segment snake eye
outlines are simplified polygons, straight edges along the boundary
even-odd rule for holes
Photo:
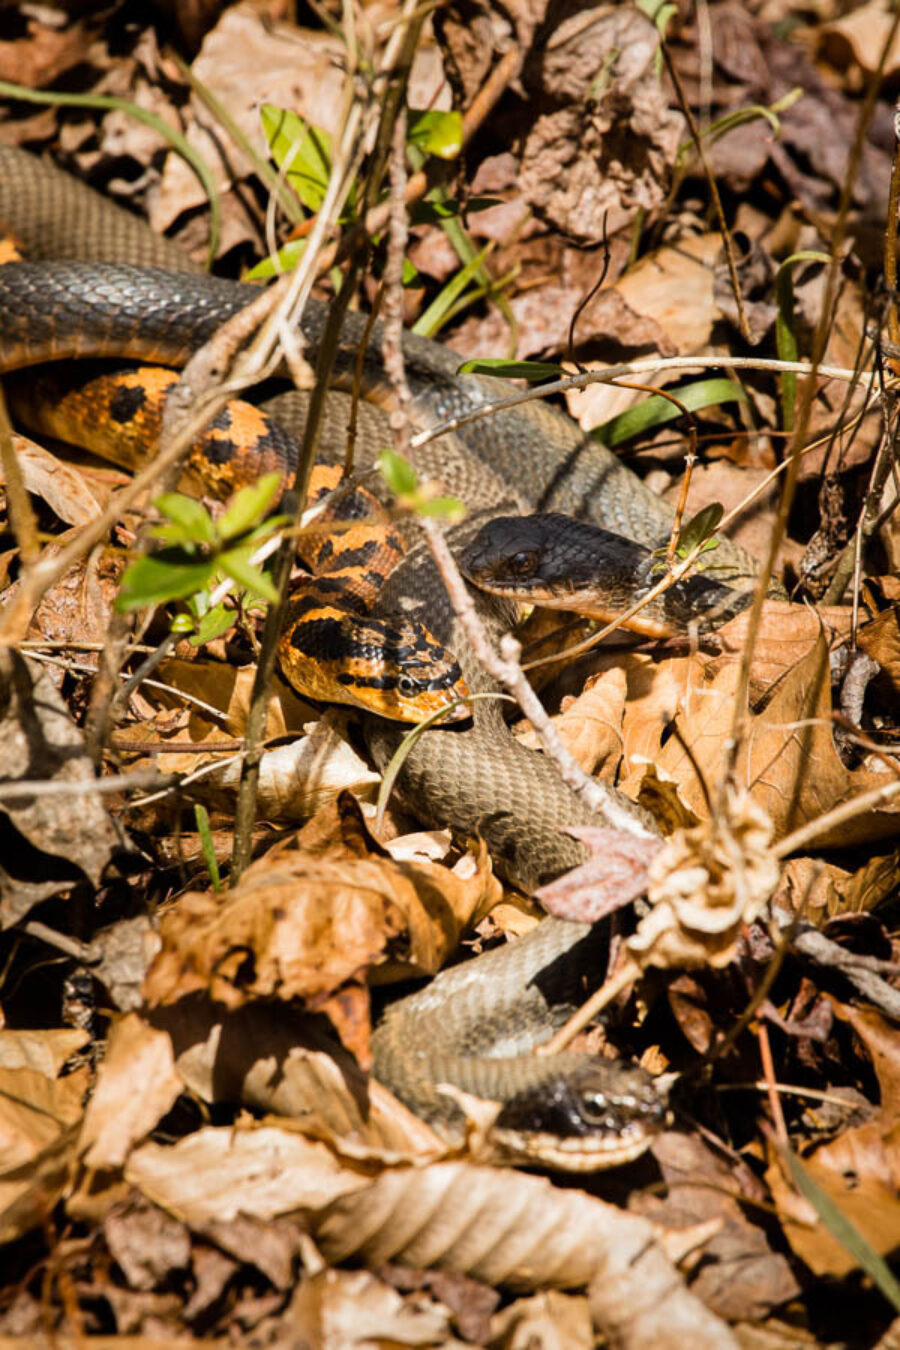
[[[399,693],[405,697],[412,697],[416,691],[416,683],[411,676],[404,674],[399,676],[397,684]]]
[[[537,570],[537,552],[522,550],[511,556],[509,563],[510,572],[517,577],[526,578],[530,576]]]

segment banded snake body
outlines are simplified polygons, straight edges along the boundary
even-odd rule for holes
[[[531,1159],[554,1166],[595,1167],[637,1156],[664,1118],[665,1107],[647,1074],[619,1063],[576,1054],[539,1059],[529,1052],[550,1035],[570,1004],[602,976],[602,936],[586,925],[546,919],[527,937],[441,973],[421,992],[392,1005],[374,1038],[375,1073],[452,1141],[464,1134],[464,1114],[442,1083],[506,1104],[497,1125],[510,1137],[535,1139]],[[162,333],[183,338],[181,361],[257,291],[200,274],[174,245],[49,163],[12,148],[0,148],[0,222],[21,241],[29,258],[47,263],[46,279],[28,302],[31,324],[49,326],[51,337],[64,324],[81,325],[91,304],[107,328],[135,335],[134,356],[141,359]],[[479,420],[423,446],[415,461],[417,470],[466,502],[470,515],[449,533],[455,551],[464,551],[494,518],[536,511],[562,512],[625,536],[646,551],[666,541],[672,520],[668,506],[563,413],[536,400]],[[528,892],[584,859],[583,847],[561,832],[565,826],[599,823],[544,757],[514,740],[496,700],[476,700],[472,722],[425,731],[404,763],[397,785],[401,798],[426,825],[484,837],[498,872]],[[457,657],[471,691],[492,688],[462,635],[430,556],[419,541],[386,583],[375,612],[418,618]],[[504,381],[456,374],[457,357],[436,343],[408,336],[403,348],[416,425],[424,427],[503,396]],[[359,455],[365,465],[390,441],[385,413],[378,406],[361,405]],[[365,714],[364,735],[375,763],[384,767],[405,731],[398,724]],[[322,443],[327,456],[342,457],[348,399],[336,388],[329,397]],[[513,610],[503,599],[479,596],[478,613],[494,636],[510,626]],[[287,426],[302,424],[306,396],[291,390],[268,405]],[[346,374],[361,335],[362,319],[348,317],[336,374]],[[724,540],[716,557],[739,577],[754,574],[754,560]],[[377,326],[365,361],[364,390],[383,386]],[[304,332],[313,353],[322,327],[323,313],[311,304],[304,315]],[[0,347],[22,341],[4,319]],[[622,798],[622,805],[647,829],[646,816]],[[5,304],[4,272],[0,267],[0,304]],[[169,280],[142,270],[166,268]],[[66,268],[89,258],[91,266]]]

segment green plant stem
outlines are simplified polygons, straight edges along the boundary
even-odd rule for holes
[[[154,130],[171,145],[172,149],[183,158],[194,173],[207,195],[210,209],[210,238],[206,265],[211,266],[217,252],[221,229],[221,205],[219,192],[212,172],[207,163],[182,134],[171,127],[155,114],[130,101],[108,95],[81,95],[29,89],[0,80],[0,97],[48,106],[83,107],[92,109],[121,111]]]

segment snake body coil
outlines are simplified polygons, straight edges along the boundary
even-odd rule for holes
[[[645,1075],[617,1064],[601,1066],[585,1057],[541,1061],[522,1053],[552,1033],[558,992],[549,972],[565,969],[564,1007],[576,989],[599,978],[596,947],[582,926],[548,920],[524,940],[439,976],[424,992],[391,1008],[375,1038],[376,1071],[394,1090],[450,1134],[458,1134],[462,1117],[455,1104],[438,1090],[442,1080],[502,1102],[535,1088],[542,1094],[536,1133],[559,1132],[559,1114],[576,1120],[575,1135],[594,1133],[607,1160],[633,1154],[662,1117],[662,1106]],[[257,291],[201,275],[170,244],[63,174],[19,151],[0,148],[0,218],[36,258],[95,259],[109,266],[71,266],[49,275],[43,266],[20,272],[21,290],[10,292],[0,271],[3,346],[31,359],[95,351],[86,334],[88,311],[93,311],[105,351],[171,362],[173,346],[185,358]],[[454,548],[466,547],[484,524],[501,514],[553,509],[605,526],[650,549],[665,541],[671,521],[670,509],[597,442],[585,437],[571,419],[540,402],[531,402],[471,424],[422,448],[416,468],[465,500],[471,515],[450,534]],[[567,825],[596,822],[547,761],[512,738],[496,701],[478,700],[472,725],[434,729],[421,736],[401,771],[398,791],[425,823],[485,837],[499,871],[528,891],[583,859],[583,848],[560,832]],[[423,427],[494,400],[508,389],[503,381],[456,375],[456,357],[435,343],[409,337],[403,345],[415,419]],[[456,624],[442,582],[422,545],[416,544],[388,581],[378,608],[423,620],[442,644],[456,652],[471,690],[491,688]],[[390,439],[380,408],[361,408],[359,456],[368,462]],[[375,761],[384,766],[403,733],[394,724],[366,715],[364,732]],[[335,381],[347,379],[364,321],[351,315],[343,333]],[[342,454],[345,406],[337,389],[326,412],[325,445]],[[364,370],[364,388],[376,405],[384,386],[377,327]],[[484,622],[495,633],[509,626],[511,608],[504,601],[482,596],[477,602]],[[277,416],[289,424],[304,416],[305,398],[294,391],[275,401]],[[755,565],[738,549],[726,542],[716,556],[738,575],[752,574]],[[312,306],[304,318],[304,333],[314,351],[324,316]],[[565,1088],[547,1090],[547,1082],[562,1069]],[[518,1105],[510,1105],[509,1129],[519,1132]],[[148,266],[176,269],[178,276],[141,271]],[[561,1101],[575,1083],[575,1102]]]

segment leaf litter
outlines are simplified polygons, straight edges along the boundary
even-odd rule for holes
[[[252,676],[256,617],[235,610],[232,628],[201,650],[184,641],[123,704],[103,765],[105,777],[144,775],[140,790],[97,791],[94,684],[122,561],[140,522],[125,517],[105,549],[50,588],[21,627],[19,548],[3,496],[2,598],[26,647],[6,651],[0,679],[0,896],[4,925],[0,1078],[0,1226],[9,1276],[0,1293],[0,1333],[7,1337],[222,1337],[245,1344],[595,1345],[878,1344],[895,1314],[889,1284],[813,1195],[822,1194],[878,1258],[900,1246],[897,1188],[896,795],[851,808],[896,781],[897,522],[887,514],[866,554],[862,610],[818,602],[855,526],[884,428],[876,403],[825,380],[813,404],[798,498],[776,569],[799,600],[766,602],[748,670],[746,733],[734,756],[736,791],[723,811],[719,790],[749,632],[745,615],[700,644],[602,649],[549,686],[561,734],[581,764],[650,806],[668,836],[663,848],[636,849],[597,833],[592,861],[550,888],[570,917],[593,919],[648,888],[650,904],[620,933],[605,1024],[586,1043],[624,1045],[654,1072],[673,1075],[674,1122],[643,1161],[581,1185],[489,1166],[444,1142],[365,1073],[372,1012],[394,981],[439,970],[471,929],[476,947],[532,925],[528,902],[501,888],[478,841],[420,841],[413,821],[389,815],[390,852],[370,834],[358,797],[373,794],[376,778],[352,747],[352,718],[317,714],[280,684],[269,708],[255,863],[231,891],[211,888],[193,804],[209,808],[213,856],[227,861]],[[876,1],[818,24],[791,2],[754,14],[710,6],[711,52],[685,15],[669,47],[689,107],[707,111],[710,161],[746,254],[737,270],[756,346],[745,346],[708,185],[669,82],[660,79],[655,28],[639,12],[588,10],[550,28],[545,10],[440,11],[412,72],[418,107],[468,106],[512,40],[521,58],[487,135],[471,142],[464,174],[501,204],[463,218],[471,240],[496,243],[489,267],[512,281],[498,306],[469,302],[449,338],[463,354],[565,357],[596,363],[646,355],[735,357],[774,352],[778,267],[796,252],[829,250],[866,75],[877,67],[890,9]],[[120,6],[72,25],[53,5],[21,12],[1,52],[5,75],[41,89],[81,82],[150,106],[208,156],[224,198],[219,256],[233,269],[266,249],[264,195],[245,150],[225,145],[212,113],[172,58],[171,31],[121,22]],[[203,18],[172,5],[194,73],[264,151],[256,109],[267,100],[317,118],[335,98],[341,46],[332,33],[288,25],[277,7],[240,5]],[[3,139],[53,150],[203,256],[208,222],[195,177],[157,136],[125,113],[9,105]],[[736,503],[783,460],[785,392],[759,371],[741,371],[744,401],[695,413],[703,452],[690,501]],[[887,199],[889,99],[882,95],[851,186],[847,262],[824,362],[848,369],[870,321],[865,270],[878,260]],[[106,506],[116,476],[61,447],[18,444],[38,527],[56,542]],[[662,423],[622,449],[662,492],[679,496],[683,431]],[[823,267],[812,263],[792,273],[795,334],[805,355],[823,298]],[[452,238],[439,223],[417,224],[411,257],[429,278],[448,278],[457,266]],[[607,422],[646,395],[599,384],[570,401],[585,428]],[[778,487],[748,514],[737,537],[766,551]],[[695,375],[681,369],[647,377],[666,386]],[[798,1187],[788,1147],[816,1189]],[[136,632],[137,661],[160,637]],[[859,676],[858,647],[876,666]]]

